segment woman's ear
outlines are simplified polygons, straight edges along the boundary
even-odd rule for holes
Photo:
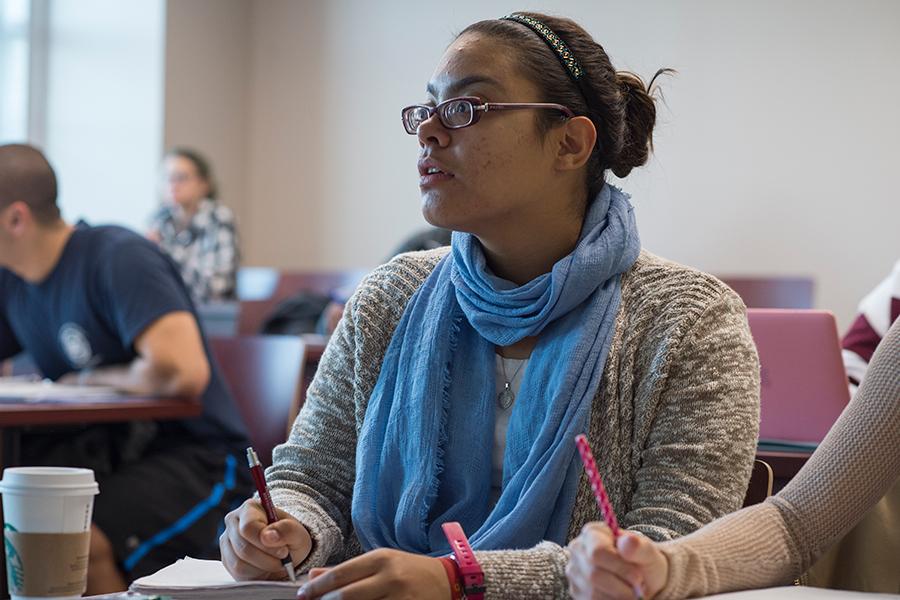
[[[561,129],[558,140],[556,166],[561,170],[576,170],[582,167],[588,162],[597,139],[597,131],[592,121],[587,116],[576,116],[567,120]]]

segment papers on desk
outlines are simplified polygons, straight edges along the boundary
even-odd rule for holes
[[[294,600],[298,588],[306,581],[306,577],[299,578],[296,583],[285,581],[248,581],[236,582],[227,571],[220,561],[202,560],[185,557],[151,575],[140,578],[131,584],[130,590],[138,593],[170,596],[175,600],[205,600],[209,599],[224,600]]]
[[[48,380],[41,380],[37,381],[29,377],[7,377],[0,379],[0,403],[58,402],[94,400],[98,401],[119,399],[123,394],[115,388],[104,386],[83,386],[58,384]]]

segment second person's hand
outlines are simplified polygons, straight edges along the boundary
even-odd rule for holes
[[[276,508],[276,513],[279,520],[271,525],[267,523],[265,512],[259,502],[254,499],[248,499],[238,508],[225,515],[225,530],[219,539],[219,543],[222,561],[226,568],[236,580],[283,579],[287,577],[281,561],[289,552],[294,565],[298,564],[308,556],[312,547],[311,535],[302,524],[287,513]]]
[[[566,569],[570,594],[577,600],[634,600],[639,590],[643,595],[644,600],[651,600],[665,585],[668,575],[668,564],[665,557],[652,540],[638,533],[623,530],[621,535],[615,542],[609,528],[604,523],[587,523],[578,537],[569,543],[570,558]]]

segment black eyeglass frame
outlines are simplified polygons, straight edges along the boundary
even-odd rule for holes
[[[419,105],[412,105],[402,108],[401,117],[406,132],[411,135],[416,135],[420,125],[437,114],[442,126],[448,129],[461,129],[473,125],[479,121],[482,115],[490,111],[496,111],[526,109],[547,109],[560,111],[568,118],[572,118],[576,115],[566,106],[553,103],[507,103],[485,102],[479,97],[462,96],[443,101],[435,106]],[[444,112],[450,103],[467,102],[471,108],[469,120],[466,124],[457,125],[449,124]],[[428,117],[420,121],[418,126],[413,130],[407,116],[415,109],[423,109],[428,111]]]

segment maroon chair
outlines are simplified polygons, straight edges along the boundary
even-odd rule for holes
[[[755,460],[748,487],[743,504],[744,507],[763,502],[767,498],[771,495],[773,491],[774,475],[772,467],[763,460],[757,459]]]
[[[302,363],[303,345],[299,338],[291,336],[236,336],[210,339],[212,352],[224,378],[233,395],[249,432],[250,440],[263,464],[267,466],[271,464],[273,447],[285,441],[291,412],[296,404],[300,386],[300,375]]]
[[[765,277],[719,276],[720,279],[740,296],[748,308],[774,308],[807,309],[814,307],[814,284],[812,278],[804,277]]]
[[[290,428],[304,404],[307,395],[307,391],[316,373],[318,366],[328,342],[327,336],[314,335],[302,335],[300,338],[303,344],[302,361],[299,378],[299,389],[295,403],[290,413],[288,428]]]

